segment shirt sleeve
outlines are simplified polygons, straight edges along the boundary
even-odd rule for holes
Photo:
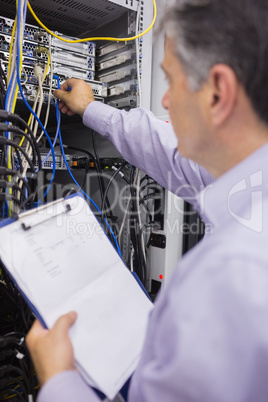
[[[44,384],[40,391],[38,395],[37,402],[72,402],[76,401],[83,402],[99,402],[101,401],[96,394],[82,379],[79,374],[75,371],[66,371],[58,374],[53,377]]]
[[[215,180],[206,170],[190,160],[180,156],[177,147],[178,142],[171,124],[159,120],[152,113],[140,108],[133,109],[128,112],[111,107],[100,102],[95,101],[89,104],[84,113],[83,118],[83,123],[111,141],[126,160],[139,168],[144,172],[157,181],[160,185],[193,204],[196,200],[197,194],[209,184]]]

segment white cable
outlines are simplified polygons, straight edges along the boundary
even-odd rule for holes
[[[49,91],[48,102],[45,120],[44,127],[46,129],[49,117],[50,111],[50,106],[52,94],[53,76],[53,64],[52,60],[51,41],[51,35],[48,36],[49,40],[49,47],[50,65],[50,82]],[[40,135],[37,140],[37,144],[39,142],[44,134],[44,133],[43,129]]]
[[[11,60],[10,71],[9,75],[9,79],[7,83],[7,87],[9,86],[11,78],[13,77],[11,85],[11,89],[9,93],[9,97],[7,101],[7,110],[10,110],[12,97],[13,94],[17,83],[17,77],[16,79],[17,74],[16,67],[17,47],[17,29],[14,36],[13,51],[12,49]],[[14,77],[13,75],[14,72]]]
[[[135,40],[136,48],[136,54],[137,74],[138,85],[139,103],[138,107],[142,107],[142,88],[141,84],[140,67],[140,53],[139,44],[140,38],[139,38]],[[139,28],[141,9],[141,0],[139,0],[139,3],[137,11],[136,24],[136,30],[135,35],[138,35],[139,33]]]
[[[43,93],[42,82],[43,76],[42,69],[37,67],[40,67],[36,65],[34,70],[38,80],[39,88],[39,92],[38,90],[39,95],[40,95],[38,108],[37,113],[36,112],[38,118],[40,117],[43,101]],[[28,167],[28,163],[24,157],[24,163],[25,163],[22,175],[24,178],[26,175],[26,174]],[[32,149],[28,143],[26,147],[26,151],[29,158],[31,158],[32,154]],[[36,137],[38,126],[38,121],[36,121],[35,124],[33,132],[34,137]]]
[[[134,248],[132,245],[130,260],[130,271],[133,272],[134,272],[133,262],[134,252]]]
[[[42,83],[43,75],[42,70],[41,68],[41,73],[38,71],[36,74],[37,80],[38,78],[39,92],[39,103],[37,111],[37,117],[40,118],[41,111],[43,103],[43,90]],[[39,121],[35,121],[35,124],[33,132],[34,137],[36,137],[37,132],[39,123],[37,122]],[[39,66],[34,66],[37,67]]]

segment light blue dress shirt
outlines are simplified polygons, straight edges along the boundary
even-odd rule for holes
[[[155,307],[151,314],[142,356],[131,382],[128,398],[128,402],[268,402],[268,144],[263,147],[215,181],[206,171],[178,154],[176,138],[171,126],[154,118],[152,114],[140,109],[123,112],[94,101],[87,108],[83,117],[83,122],[113,142],[126,160],[142,169],[162,185],[195,205],[209,229],[209,234],[193,249],[180,260],[168,285],[157,299]],[[59,374],[48,381],[40,391],[38,402],[95,402],[99,400],[95,393],[87,386],[76,372],[68,371]]]

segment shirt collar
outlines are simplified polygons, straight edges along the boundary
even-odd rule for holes
[[[268,183],[268,144],[266,144],[252,154],[227,172],[199,193],[197,209],[206,224],[209,224],[216,228],[231,220],[256,231],[259,231],[263,219],[260,215],[262,204],[264,194],[268,192],[264,185]]]

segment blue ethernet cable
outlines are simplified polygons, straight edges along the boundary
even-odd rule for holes
[[[78,183],[74,177],[67,162],[63,145],[61,133],[60,128],[59,131],[59,137],[61,149],[64,161],[69,174],[74,182],[77,186],[78,188],[80,187]],[[115,242],[118,253],[121,258],[122,258],[122,254],[120,248],[120,247],[114,234],[111,227],[110,226],[105,217],[104,220]],[[102,215],[100,210],[94,201],[81,189],[82,194],[89,199],[89,200],[94,206],[101,215]],[[55,75],[53,77],[57,80],[58,86],[58,88],[60,88],[60,84],[59,77]],[[57,110],[56,114],[58,119],[58,116],[59,110],[58,105],[59,101],[57,101],[56,106],[56,110]]]
[[[17,28],[18,28],[17,42],[18,40],[17,53],[17,80],[20,92],[23,100],[25,104],[28,109],[33,115],[38,122],[40,126],[44,132],[47,138],[51,149],[53,161],[53,165],[52,176],[48,187],[44,195],[44,199],[48,193],[55,178],[56,164],[55,154],[52,142],[48,134],[39,118],[38,118],[36,114],[28,103],[23,93],[23,91],[20,80],[19,68],[20,54],[21,49],[20,46],[20,0],[18,0],[18,14],[17,18],[18,22]],[[27,6],[27,1],[26,3],[26,8]]]
[[[53,149],[55,146],[57,141],[60,128],[61,120],[61,115],[59,110],[56,112],[58,113],[57,118],[57,127],[55,137],[53,143]],[[42,167],[45,164],[51,154],[51,149],[46,156],[42,163]],[[55,105],[54,101],[52,99],[51,103],[53,103]]]

